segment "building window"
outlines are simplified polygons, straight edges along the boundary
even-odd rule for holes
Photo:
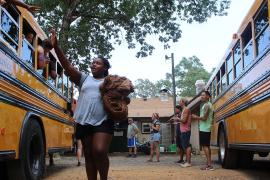
[[[151,133],[151,129],[150,126],[151,128],[151,123],[142,122],[142,128],[141,132],[144,134],[150,134]]]
[[[265,49],[269,46],[270,42],[270,31],[269,24],[268,9],[268,5],[267,0],[266,2],[262,7],[256,16],[254,20],[255,28],[255,37],[256,41],[257,55],[259,55],[263,53]]]
[[[242,37],[243,51],[243,57],[244,67],[247,67],[253,60],[253,49],[252,34],[252,30],[250,22],[244,31],[241,36]],[[235,59],[235,64],[237,64],[238,63],[238,59]],[[240,42],[239,44],[239,49],[240,47]]]

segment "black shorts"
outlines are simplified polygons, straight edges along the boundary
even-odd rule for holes
[[[204,132],[200,131],[199,133],[200,139],[200,145],[203,146],[210,146],[210,144],[211,132]]]
[[[190,141],[191,131],[187,131],[189,132],[181,132],[181,147],[184,151],[185,150],[189,147],[191,146],[190,143]]]
[[[97,126],[89,125],[82,125],[78,123],[76,124],[76,128],[75,135],[76,139],[83,139],[92,134],[100,132],[111,134],[115,133],[114,132],[114,121],[112,120],[107,120],[103,122],[101,122],[103,123]]]
[[[179,148],[181,148],[181,133],[177,132],[176,135],[176,146]]]

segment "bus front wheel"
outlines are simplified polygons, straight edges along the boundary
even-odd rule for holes
[[[39,124],[36,120],[32,119],[27,122],[27,123],[24,130],[23,131],[21,142],[20,155],[20,159],[12,162],[8,165],[8,170],[9,168],[10,174],[8,171],[9,177],[9,179],[18,179],[33,180],[37,180],[41,179],[44,171],[45,165],[45,154],[43,136],[41,128]]]
[[[227,136],[226,135],[225,131],[223,127],[221,127],[219,131],[218,138],[219,152],[218,150],[219,161],[222,165],[223,168],[229,169],[233,169],[237,168],[237,163],[238,154],[237,150],[232,149],[228,148]]]

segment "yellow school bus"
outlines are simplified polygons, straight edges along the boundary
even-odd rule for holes
[[[224,168],[236,168],[240,166],[249,166],[256,152],[263,157],[267,156],[270,151],[270,72],[270,43],[269,10],[270,0],[256,0],[240,26],[239,30],[233,35],[233,39],[220,64],[216,69],[206,86],[212,95],[212,101],[215,111],[215,115],[211,138],[211,144],[219,147],[219,160]],[[194,107],[199,103],[199,95],[193,99],[189,106]]]
[[[66,75],[58,60],[54,50],[49,51],[50,61],[54,62],[57,74],[56,78],[50,78],[50,64],[47,64],[45,68],[37,70],[37,46],[47,37],[33,17],[33,15],[24,9],[10,4],[0,5],[0,163],[5,163],[10,179],[40,179],[44,170],[46,154],[52,154],[58,152],[63,152],[71,149],[73,145],[72,138],[74,131],[74,126],[71,114],[72,91],[73,86]],[[33,41],[28,41],[26,37],[29,33],[33,34]]]

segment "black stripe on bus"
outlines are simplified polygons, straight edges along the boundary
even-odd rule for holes
[[[34,70],[32,66],[31,68],[30,66],[25,64],[22,60],[18,58],[16,54],[4,45],[3,42],[0,41],[0,50],[5,54],[11,58],[11,60],[15,61],[18,64],[29,73],[35,77],[42,83],[47,86],[52,90],[59,96],[65,100],[69,102],[71,102],[71,100],[66,97],[60,92],[59,91],[56,87],[52,86],[48,81]]]
[[[266,91],[268,92],[261,94],[263,95],[258,96],[255,98],[253,99],[255,100],[250,100],[250,101],[239,106],[233,110],[220,117],[215,121],[218,122],[231,116],[239,112],[240,112],[245,109],[249,108],[254,105],[267,99],[270,98],[270,91]]]
[[[246,144],[242,143],[240,144],[229,144],[229,148],[240,150],[245,150],[257,152],[270,152],[270,144],[254,144],[256,143]]]
[[[259,86],[267,81],[269,81],[270,77],[270,71],[268,71],[270,70],[266,71],[266,73],[259,78],[246,88],[242,90],[238,93],[225,103],[221,106],[215,110],[215,113],[220,111],[230,104],[234,102],[239,98],[242,96],[243,96],[249,92],[251,92]]]
[[[21,108],[28,110],[30,110],[40,115],[42,115],[59,122],[69,125],[74,126],[74,123],[69,121],[66,119],[61,118],[53,114],[43,110],[38,107],[35,106],[25,102],[19,100],[13,97],[7,95],[0,92],[0,101],[13,105],[14,105]]]
[[[17,79],[14,78],[10,76],[5,74],[5,73],[0,72],[0,77],[1,77],[5,80],[9,81],[12,85],[14,85],[19,88],[23,91],[28,93],[41,100],[62,111],[66,113],[67,109],[64,108],[52,101],[48,98],[42,94],[35,90],[31,88],[27,85],[23,83]],[[67,103],[69,103],[68,101]]]
[[[73,150],[72,147],[50,147],[52,148],[48,148],[48,154],[60,153],[69,152]]]
[[[16,152],[13,150],[10,150],[6,151],[0,151],[0,161],[12,160],[15,159],[16,155]]]

